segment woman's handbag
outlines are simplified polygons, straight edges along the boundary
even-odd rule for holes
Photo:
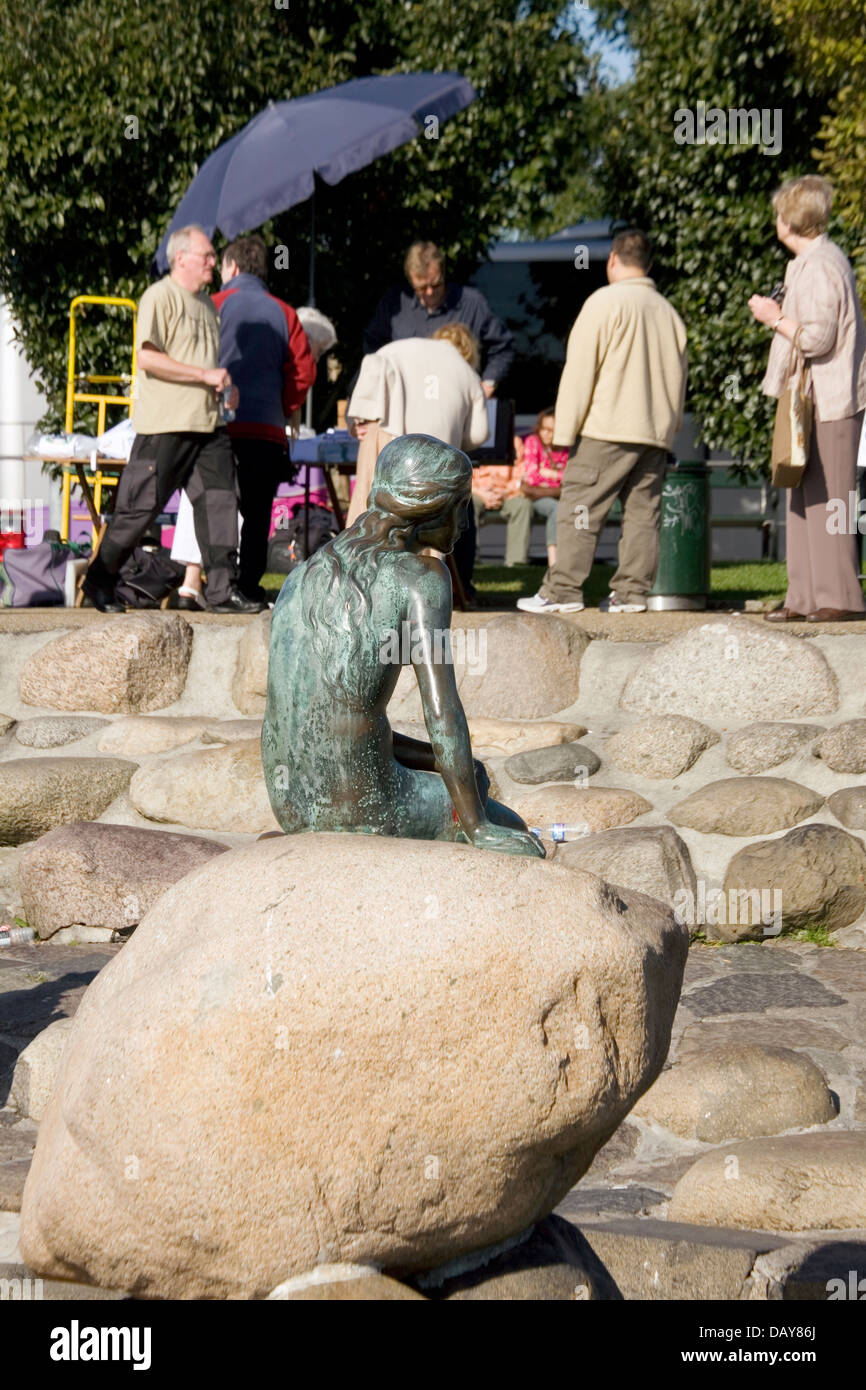
[[[792,341],[788,376],[789,384],[778,399],[771,456],[771,480],[774,487],[791,488],[800,486],[809,458],[813,410],[810,373],[797,344],[802,329],[798,328]]]

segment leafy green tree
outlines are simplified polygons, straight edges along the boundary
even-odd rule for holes
[[[852,253],[857,265],[861,297],[866,298],[866,2],[862,0],[771,0],[772,10],[804,68],[832,88],[834,94],[819,129],[818,167],[833,183],[836,191],[835,214],[852,235]]]
[[[530,226],[539,211],[539,190],[549,202],[563,185],[569,156],[581,144],[583,116],[577,92],[593,68],[572,36],[557,24],[557,8],[541,0],[426,0],[422,3],[332,0],[282,7],[260,0],[230,6],[202,0],[32,0],[0,0],[0,243],[0,287],[20,324],[23,347],[47,386],[54,421],[63,413],[68,302],[77,293],[112,293],[138,298],[148,282],[148,266],[162,233],[198,165],[265,105],[369,74],[413,70],[457,70],[474,82],[479,100],[442,126],[437,140],[424,135],[332,189],[320,184],[316,197],[317,303],[337,324],[345,373],[331,390],[338,395],[360,356],[362,327],[384,287],[400,273],[405,247],[416,236],[428,236],[444,246],[455,276],[475,266],[492,234],[503,228]],[[298,304],[306,299],[310,209],[304,204],[275,220],[264,232],[289,250],[289,266],[271,274],[273,291]],[[93,314],[82,337],[84,369],[105,370],[125,352],[122,326]]]
[[[806,75],[767,6],[748,0],[656,0],[625,5],[599,0],[600,17],[614,30],[626,35],[636,54],[634,79],[616,92],[618,110],[607,131],[599,175],[609,216],[644,227],[655,241],[659,287],[668,294],[688,325],[690,366],[688,406],[702,422],[704,442],[756,467],[768,463],[774,403],[759,392],[769,346],[768,333],[753,321],[746,302],[753,292],[767,293],[783,276],[788,254],[776,240],[770,202],[771,191],[786,178],[813,170],[812,150],[827,103],[826,83]],[[765,111],[767,139],[760,143],[678,143],[674,133],[689,134],[677,112],[698,110],[699,101],[712,108]],[[781,112],[781,150],[769,153],[779,120],[773,113]]]

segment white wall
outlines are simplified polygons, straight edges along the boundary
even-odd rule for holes
[[[7,513],[15,507],[26,506],[31,515],[43,507],[49,507],[50,525],[59,526],[60,512],[60,483],[52,483],[43,471],[40,460],[24,458],[24,448],[45,408],[44,396],[29,364],[13,338],[14,324],[8,304],[0,296],[0,510]]]

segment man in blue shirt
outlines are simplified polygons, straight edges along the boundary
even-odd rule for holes
[[[396,285],[385,293],[365,331],[364,351],[369,354],[395,340],[431,336],[447,322],[464,323],[479,341],[482,355],[481,372],[483,387],[488,398],[492,397],[509,370],[514,356],[511,333],[492,312],[484,296],[476,289],[447,283],[444,259],[436,244],[428,241],[417,241],[410,247],[403,265],[412,290]]]

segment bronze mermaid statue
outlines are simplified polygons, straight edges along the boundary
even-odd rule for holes
[[[462,451],[426,435],[406,435],[388,443],[377,459],[368,511],[287,576],[273,612],[262,757],[274,815],[285,832],[334,831],[460,842],[515,855],[544,857],[544,848],[517,814],[488,796],[489,780],[483,764],[473,759],[467,723],[457,689],[450,645],[452,599],[450,574],[441,559],[424,551],[450,552],[465,523],[471,500],[471,463]],[[386,711],[398,680],[401,659],[414,667],[430,743],[392,731]],[[411,643],[394,643],[392,634],[411,633]]]

